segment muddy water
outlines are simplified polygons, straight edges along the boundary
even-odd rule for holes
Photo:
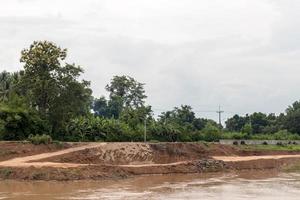
[[[67,182],[29,182],[7,181],[0,181],[0,199],[37,200],[64,199],[76,200],[80,199],[97,200],[114,199],[112,200],[127,199],[131,200],[150,199],[159,199],[163,200],[174,199],[184,199],[227,200],[251,199],[262,200],[279,200],[283,199],[288,200],[300,200],[300,173],[279,173],[267,171],[269,172],[248,172],[236,174],[209,174],[203,175],[199,174],[183,175],[163,175],[147,176],[115,181],[89,181]]]

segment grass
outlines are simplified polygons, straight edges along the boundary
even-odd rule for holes
[[[11,169],[7,168],[2,168],[4,169],[0,169],[0,176],[1,174],[4,178],[8,178],[13,172]]]
[[[300,151],[300,145],[240,145],[239,148],[243,150],[248,150],[250,151],[255,150],[278,151]]]

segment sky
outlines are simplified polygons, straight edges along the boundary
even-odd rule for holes
[[[21,49],[27,48],[34,40],[49,40],[68,50],[67,62],[79,64],[85,71],[83,78],[90,81],[94,96],[107,95],[104,87],[114,75],[128,75],[145,84],[147,103],[151,105],[156,114],[182,104],[192,105],[197,116],[218,119],[216,111],[219,105],[224,112],[222,121],[236,113],[241,115],[254,112],[277,113],[284,112],[287,106],[300,99],[299,87],[300,83],[300,0],[150,0],[9,0],[0,0],[0,70],[15,71],[22,69],[22,65],[19,61]]]

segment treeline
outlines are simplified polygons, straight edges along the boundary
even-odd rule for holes
[[[285,113],[278,116],[259,113],[243,116],[236,115],[226,121],[226,128],[221,127],[213,120],[196,117],[191,107],[187,105],[183,105],[174,109],[160,114],[158,118],[154,118],[152,108],[145,101],[147,97],[144,88],[144,84],[128,76],[114,76],[105,87],[108,95],[96,98],[92,96],[92,92],[89,81],[79,79],[84,71],[79,65],[66,63],[67,51],[48,41],[39,41],[33,43],[29,48],[22,51],[20,61],[23,65],[23,70],[16,72],[8,72],[4,71],[0,73],[0,140],[25,140],[35,138],[39,135],[50,135],[54,140],[73,141],[143,141],[145,128],[146,128],[148,141],[197,141],[201,140],[214,141],[223,138],[255,138],[298,139],[300,134],[300,102],[295,102]],[[49,141],[49,137],[44,137]]]

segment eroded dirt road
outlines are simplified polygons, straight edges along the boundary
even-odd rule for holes
[[[87,166],[88,164],[67,163],[44,162],[32,162],[39,160],[61,155],[70,153],[87,149],[97,148],[107,144],[105,143],[92,143],[90,144],[77,147],[73,147],[68,149],[57,151],[58,152],[45,153],[29,156],[15,158],[5,161],[0,162],[0,167],[32,167],[30,166],[37,167],[54,167],[67,168],[72,167]]]

